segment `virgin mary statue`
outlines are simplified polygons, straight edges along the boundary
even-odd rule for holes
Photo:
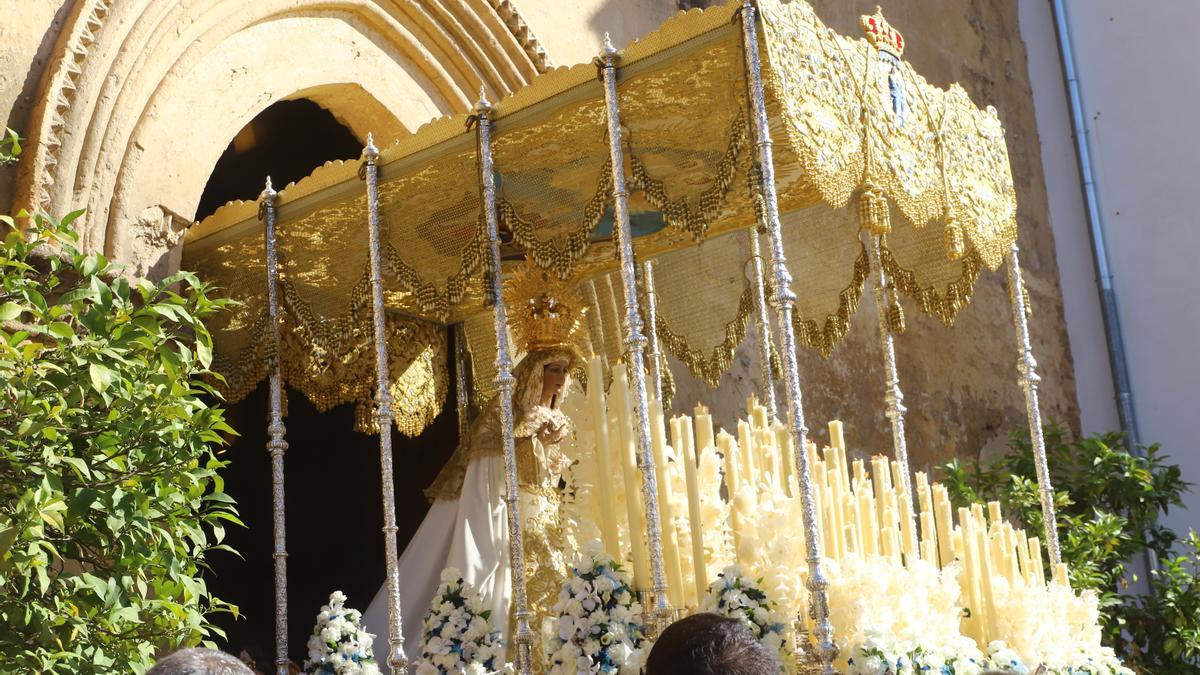
[[[570,555],[560,517],[560,479],[568,464],[558,445],[570,429],[570,421],[560,408],[570,385],[570,373],[580,360],[574,343],[585,306],[572,284],[557,281],[528,262],[506,284],[510,325],[519,348],[526,352],[513,370],[515,381],[512,403],[529,616],[533,633],[539,634],[565,578]],[[426,493],[432,506],[398,562],[405,651],[411,663],[420,657],[424,619],[438,587],[442,570],[454,566],[477,591],[513,654],[511,637],[515,632],[505,490],[505,471],[499,397],[495,395],[471,424],[468,432]],[[363,618],[367,629],[375,634],[375,654],[388,654],[386,583],[373,600]],[[534,662],[539,662],[540,645],[534,645]]]

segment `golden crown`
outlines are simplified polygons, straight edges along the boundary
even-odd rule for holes
[[[527,352],[551,349],[578,351],[580,332],[587,306],[573,279],[562,280],[539,267],[531,260],[525,260],[505,283],[505,294],[509,304],[508,318],[516,343]]]
[[[869,43],[880,50],[888,52],[898,58],[903,57],[904,47],[904,40],[900,33],[889,24],[882,14],[881,8],[877,6],[874,15],[861,15],[860,20],[860,25],[864,32]]]

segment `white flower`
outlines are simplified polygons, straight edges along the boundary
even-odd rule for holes
[[[498,631],[493,630],[478,595],[470,584],[464,582],[458,570],[450,567],[442,572],[438,594],[424,620],[425,636],[417,669],[418,675],[442,675],[466,673],[490,674],[503,671],[507,666],[503,662],[503,648],[500,644]]]
[[[307,644],[308,659],[305,664],[305,672],[332,672],[338,675],[377,675],[379,671],[373,659],[372,648],[373,636],[360,628],[361,613],[352,609],[345,609],[346,596],[338,590],[330,596],[329,604],[322,607],[317,616],[317,622]]]

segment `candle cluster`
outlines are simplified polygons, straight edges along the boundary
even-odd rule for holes
[[[1029,663],[1049,662],[1065,649],[1081,653],[1099,652],[1100,638],[1095,597],[1070,590],[1065,564],[1056,567],[1048,584],[1039,540],[1006,521],[997,502],[955,509],[944,486],[929,481],[925,473],[914,474],[913,495],[905,494],[904,467],[883,456],[852,460],[847,451],[841,422],[829,423],[830,444],[821,450],[810,442],[805,452],[812,479],[818,537],[829,578],[836,637],[846,655],[871,631],[891,633],[909,642],[925,637],[965,655],[962,644],[984,647],[1001,640]],[[694,416],[680,415],[667,419],[659,401],[650,401],[651,437],[662,523],[663,559],[671,605],[695,609],[720,570],[737,563],[779,606],[794,615],[805,616],[807,560],[794,440],[788,429],[751,398],[746,418],[736,424],[736,435],[715,428],[707,409],[698,405]],[[607,394],[602,386],[588,387],[591,450],[580,453],[581,518],[596,523],[604,549],[616,559],[632,561],[634,589],[651,590],[644,506],[634,438],[634,416],[625,365],[615,365]],[[864,579],[886,580],[909,609],[902,609],[894,597],[863,597]],[[600,360],[589,363],[589,381],[604,383]]]

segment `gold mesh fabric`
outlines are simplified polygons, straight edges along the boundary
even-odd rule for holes
[[[827,357],[848,331],[850,319],[858,308],[868,271],[868,258],[858,236],[858,213],[854,207],[831,208],[823,204],[782,214],[785,253],[794,279],[793,288],[797,296],[793,321],[798,341]],[[763,246],[768,281],[772,279],[767,243],[764,237]]]

